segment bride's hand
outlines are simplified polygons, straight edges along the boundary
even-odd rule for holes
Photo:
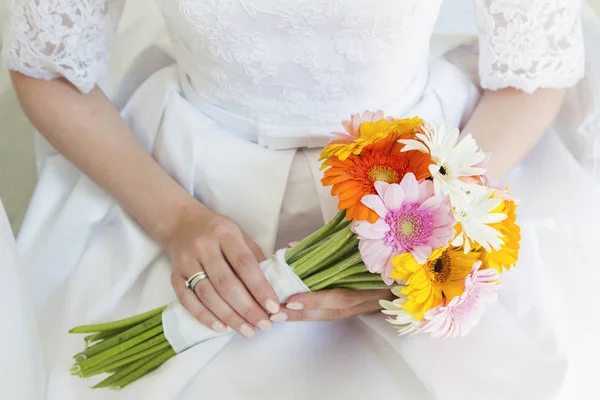
[[[265,277],[259,265],[265,258],[258,246],[232,221],[199,205],[184,215],[170,234],[167,242],[164,247],[169,256],[172,266],[171,283],[181,304],[204,325],[220,333],[225,332],[227,325],[245,337],[253,337],[255,326],[264,331],[272,328],[268,313],[277,313],[280,307],[277,296]],[[185,287],[186,279],[203,270],[209,277],[198,282],[192,290]]]
[[[286,310],[270,317],[274,321],[294,321],[317,320],[334,320],[348,318],[361,314],[369,313],[381,310],[379,303],[380,299],[392,300],[394,296],[389,289],[377,290],[361,290],[333,289],[295,295],[289,298],[287,303]]]

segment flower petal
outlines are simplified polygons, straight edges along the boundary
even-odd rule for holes
[[[383,201],[387,209],[391,211],[398,211],[401,207],[404,201],[405,196],[404,191],[401,186],[396,184],[391,184],[393,185],[389,185],[383,196]]]
[[[418,181],[413,173],[407,173],[403,178],[400,184],[404,192],[405,197],[404,202],[409,203],[416,203],[419,199],[420,189]]]
[[[408,139],[410,140],[398,140],[398,142],[404,144],[404,145],[401,150],[401,152],[414,151],[418,151],[422,153],[429,153],[429,149],[420,141],[412,139]]]
[[[361,200],[362,204],[374,211],[378,214],[380,218],[384,218],[388,214],[388,210],[380,196],[376,195],[364,195]]]
[[[370,223],[366,221],[355,221],[352,226],[352,231],[358,235],[360,239],[366,239],[381,240],[385,238],[385,234],[389,231],[390,227],[381,219],[374,223]]]
[[[359,242],[359,250],[365,264],[370,272],[376,273],[380,273],[384,272],[389,259],[392,255],[393,251],[390,247],[386,246],[384,242],[380,240],[372,240],[366,239]]]
[[[426,263],[429,258],[431,257],[433,249],[429,246],[415,246],[411,252],[416,261],[422,264]]]

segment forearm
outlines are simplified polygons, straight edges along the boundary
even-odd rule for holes
[[[564,97],[564,89],[539,89],[530,95],[515,89],[504,89],[496,91],[486,91],[471,118],[462,132],[472,134],[482,149],[491,156],[488,166],[488,175],[496,179],[500,179],[526,155],[537,143],[550,127],[560,108]]]
[[[200,205],[164,171],[158,164],[141,146],[108,98],[97,88],[85,95],[64,80],[42,81],[13,72],[11,76],[21,104],[27,116],[44,137],[62,154],[83,172],[116,198],[123,207],[156,239],[164,245],[168,239],[169,233],[178,222],[182,210]]]

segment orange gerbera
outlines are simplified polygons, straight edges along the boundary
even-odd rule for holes
[[[358,155],[366,147],[382,139],[386,138],[392,133],[399,137],[408,134],[413,134],[418,127],[423,123],[422,119],[418,117],[394,120],[384,119],[383,114],[367,115],[372,120],[366,120],[365,112],[364,116],[354,115],[352,121],[345,121],[344,125],[349,133],[345,134],[339,134],[340,138],[329,143],[322,151],[319,160],[324,160],[336,157],[342,161],[346,160],[350,155]],[[381,119],[373,118],[374,116],[381,117]],[[358,128],[352,126],[358,124]]]
[[[504,199],[496,209],[492,211],[506,214],[507,218],[500,222],[489,225],[503,234],[502,239],[503,243],[501,247],[497,250],[486,251],[481,249],[484,266],[495,269],[501,274],[504,269],[508,270],[517,263],[519,253],[521,236],[520,228],[516,223],[516,205],[515,201],[508,199]]]
[[[412,172],[419,181],[430,177],[429,168],[431,160],[429,155],[418,151],[399,152],[404,145],[397,142],[399,135],[404,132],[395,131],[385,138],[365,147],[359,155],[351,154],[343,161],[336,157],[329,159],[324,163],[324,167],[329,167],[325,172],[322,181],[323,186],[332,186],[331,194],[339,199],[338,206],[340,210],[346,210],[346,218],[357,220],[367,220],[373,224],[379,217],[375,212],[362,204],[361,200],[365,195],[377,193],[374,186],[374,181],[383,181],[389,183],[400,183],[402,179],[407,173]]]

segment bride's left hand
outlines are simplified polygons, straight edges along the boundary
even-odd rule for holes
[[[377,290],[362,290],[333,289],[295,295],[289,298],[287,304],[286,309],[272,316],[270,320],[277,321],[313,321],[334,320],[348,318],[361,314],[375,312],[381,310],[379,303],[380,299],[392,300],[394,296],[389,289]]]

